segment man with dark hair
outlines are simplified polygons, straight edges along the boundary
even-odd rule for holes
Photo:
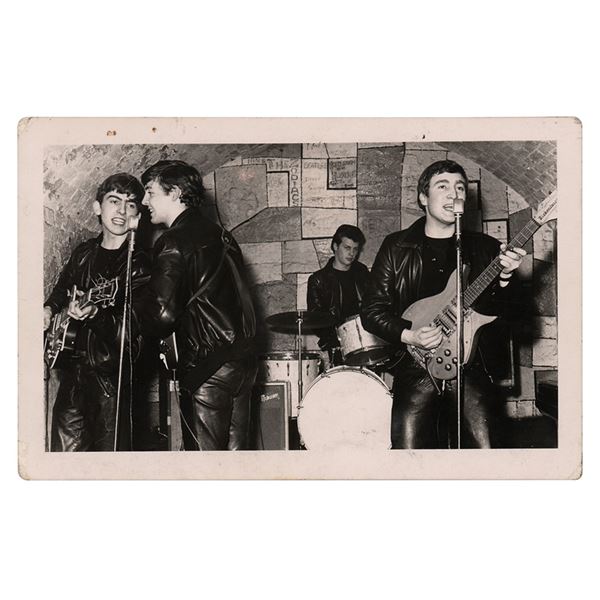
[[[404,344],[421,349],[431,350],[439,346],[443,338],[442,328],[430,326],[413,328],[412,322],[402,318],[407,308],[420,299],[435,296],[444,290],[456,264],[454,202],[465,200],[468,180],[464,170],[457,162],[447,160],[434,163],[424,170],[418,181],[418,202],[426,215],[404,230],[390,234],[385,238],[373,264],[368,288],[363,300],[361,316],[364,328],[400,348]],[[435,432],[438,415],[441,382],[434,381],[429,374],[406,352],[394,372],[392,423],[392,448],[435,448],[439,443]],[[521,249],[508,250],[492,237],[479,233],[471,233],[464,231],[462,237],[464,264],[470,266],[469,284],[499,255],[502,269],[497,280],[488,288],[475,305],[479,312],[496,316],[502,311],[510,278],[526,252]],[[473,363],[465,368],[464,405],[463,424],[469,445],[481,448],[491,448],[490,431],[492,387],[482,357],[476,357]],[[455,399],[455,379],[447,386]]]
[[[51,441],[51,451],[105,451],[130,449],[130,436],[129,405],[126,399],[130,377],[125,363],[122,373],[122,386],[118,419],[117,414],[118,379],[121,362],[120,344],[123,321],[123,307],[128,255],[128,230],[136,225],[130,221],[139,215],[145,190],[136,178],[126,172],[109,176],[98,188],[92,211],[99,217],[102,234],[81,244],[74,250],[44,306],[44,330],[48,329],[55,314],[66,308],[73,327],[73,320],[77,326],[72,354],[64,357],[59,388],[53,410]],[[149,275],[149,261],[143,251],[135,249],[132,257],[131,298],[135,299]],[[113,306],[100,307],[94,303],[84,304],[84,293],[97,286],[115,279],[117,292]],[[128,340],[125,346],[124,360],[132,369],[132,361],[139,351],[138,327],[134,320],[126,329]],[[75,297],[69,295],[74,285],[77,290]]]
[[[149,209],[152,223],[168,226],[154,246],[152,274],[145,294],[141,316],[144,334],[164,339],[174,332],[178,351],[178,373],[182,390],[181,409],[185,450],[247,450],[249,423],[250,394],[256,376],[257,364],[254,350],[255,314],[245,279],[241,250],[229,232],[201,216],[199,209],[204,190],[199,172],[189,164],[176,160],[159,161],[143,173],[142,178],[146,193],[144,203]]]
[[[361,301],[369,274],[368,268],[357,260],[366,240],[361,230],[353,225],[343,224],[336,230],[331,243],[333,254],[326,266],[312,274],[308,279],[307,296],[307,310],[330,313],[338,326],[349,317],[359,314]],[[331,365],[341,364],[342,359],[339,347],[340,343],[333,327],[318,331],[320,349],[329,351]]]

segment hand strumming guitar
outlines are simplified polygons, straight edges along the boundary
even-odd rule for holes
[[[74,298],[70,301],[67,313],[69,317],[73,318],[76,320],[84,320],[88,318],[92,318],[97,315],[99,308],[95,305],[90,305],[86,306],[82,309],[80,306],[78,298],[84,295],[83,292],[77,291],[76,298]]]
[[[44,310],[44,331],[45,331],[49,328],[52,321],[53,313],[51,308],[45,305]]]
[[[419,348],[429,350],[437,347],[441,343],[443,335],[441,326],[432,327],[430,326],[425,326],[418,329],[406,329],[402,331],[401,337],[401,341],[406,344],[418,347]]]

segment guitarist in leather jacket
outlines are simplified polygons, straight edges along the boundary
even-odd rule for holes
[[[465,200],[468,180],[463,168],[452,160],[435,162],[425,169],[419,179],[417,191],[419,205],[426,215],[404,230],[388,235],[383,242],[372,267],[368,288],[362,303],[361,319],[365,329],[402,349],[404,344],[430,350],[436,348],[442,341],[441,327],[425,326],[412,330],[412,323],[401,316],[410,305],[423,298],[434,296],[443,291],[455,267],[455,234],[454,200]],[[392,448],[436,448],[440,442],[436,438],[436,427],[440,406],[440,386],[406,352],[394,373],[392,421]],[[479,233],[462,232],[463,264],[470,265],[469,284],[498,254],[503,268],[497,280],[485,292],[475,305],[479,312],[494,315],[500,314],[507,299],[507,287],[514,270],[518,268],[525,251],[519,248],[509,252],[492,237]],[[481,362],[476,360],[465,368],[464,407],[463,427],[467,442],[474,447],[491,448],[490,429],[493,388]],[[447,386],[454,397],[453,380]]]
[[[131,450],[129,410],[127,385],[122,389],[118,433],[115,434],[118,379],[125,279],[127,266],[129,218],[140,214],[144,190],[140,182],[132,175],[121,173],[108,177],[99,187],[92,207],[100,222],[102,233],[98,237],[88,240],[76,247],[44,305],[44,330],[50,326],[53,315],[68,307],[68,315],[77,326],[73,355],[65,360],[65,368],[61,370],[59,387],[53,409],[51,451],[114,451],[116,434],[118,450]],[[113,306],[101,307],[95,304],[80,306],[82,294],[102,281],[118,278],[116,301]],[[141,288],[149,276],[149,259],[143,251],[135,249],[132,258],[132,298],[135,302]],[[139,353],[138,324],[133,320],[131,327],[133,359]],[[123,380],[126,385],[129,381],[126,355],[124,363]],[[68,298],[73,285],[77,286],[77,297]]]
[[[241,250],[231,235],[220,226],[204,218],[199,210],[204,191],[200,174],[194,167],[182,161],[167,160],[156,163],[143,173],[142,179],[146,192],[144,203],[149,209],[152,223],[168,226],[154,246],[152,274],[145,293],[141,317],[144,335],[163,338],[175,333],[179,357],[178,374],[180,382],[183,441],[186,450],[245,450],[248,444],[250,397],[257,370],[257,361],[254,347],[255,315],[244,273]]]
[[[332,239],[331,246],[334,255],[323,268],[312,274],[308,279],[307,292],[307,309],[331,314],[336,319],[336,326],[342,323],[346,318],[359,314],[361,302],[365,289],[369,272],[367,267],[357,260],[366,240],[361,230],[354,225],[342,224],[336,231]],[[341,364],[342,360],[335,328],[327,328],[317,332],[319,339],[319,348],[328,351],[331,365]]]

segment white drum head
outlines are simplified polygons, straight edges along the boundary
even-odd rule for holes
[[[390,435],[391,421],[392,397],[389,390],[380,378],[369,370],[343,366],[330,370],[319,376],[308,389],[301,403],[298,413],[298,427],[302,441],[307,449],[327,450],[339,448],[354,448],[387,449],[391,447]]]

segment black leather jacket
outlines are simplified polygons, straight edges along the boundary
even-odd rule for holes
[[[107,279],[119,277],[118,289],[115,305],[100,309],[96,316],[79,322],[75,346],[75,359],[103,374],[116,374],[119,362],[120,342],[128,248],[128,242],[124,242],[113,266],[112,273],[105,274]],[[44,305],[50,307],[54,315],[68,305],[69,301],[68,293],[75,284],[79,290],[84,292],[98,284],[98,274],[93,271],[95,261],[102,239],[101,235],[77,246],[61,273],[58,280]],[[150,270],[149,256],[142,250],[135,249],[132,259],[132,286],[131,295],[134,305],[137,300],[144,285],[149,280]],[[131,327],[134,357],[139,351],[139,324],[133,316]]]
[[[203,359],[216,350],[222,350],[243,339],[252,339],[255,334],[254,313],[250,302],[251,318],[245,317],[242,299],[236,285],[228,261],[224,260],[225,239],[229,244],[229,254],[241,275],[243,275],[243,262],[241,250],[231,235],[218,225],[202,217],[196,208],[188,208],[175,219],[170,228],[163,233],[154,246],[152,275],[144,296],[141,319],[143,334],[164,339],[175,331],[178,345],[180,371],[185,372],[200,364]],[[195,293],[209,280],[209,285],[200,295],[191,300]],[[248,287],[244,282],[242,292],[249,303]],[[235,358],[229,355],[223,362]]]
[[[361,321],[366,330],[397,346],[401,346],[400,337],[403,330],[411,327],[411,323],[400,317],[411,304],[420,299],[419,290],[422,271],[422,255],[425,238],[425,218],[423,217],[406,229],[389,235],[385,238],[375,259],[361,309]],[[492,261],[499,253],[499,242],[490,236],[480,233],[464,232],[462,238],[464,263],[470,265],[468,283],[472,282]],[[501,288],[496,281],[491,284],[474,305],[479,312],[490,315],[498,315],[502,312],[506,298],[506,288]]]
[[[326,266],[312,274],[308,279],[307,294],[307,309],[329,313],[335,318],[336,324],[341,323],[342,290],[333,268],[334,259],[330,258]],[[369,275],[368,267],[356,260],[350,268],[355,284],[358,301],[361,302],[366,288]],[[317,332],[319,339],[319,347],[324,348],[332,348],[338,346],[339,342],[334,330],[330,328]]]

